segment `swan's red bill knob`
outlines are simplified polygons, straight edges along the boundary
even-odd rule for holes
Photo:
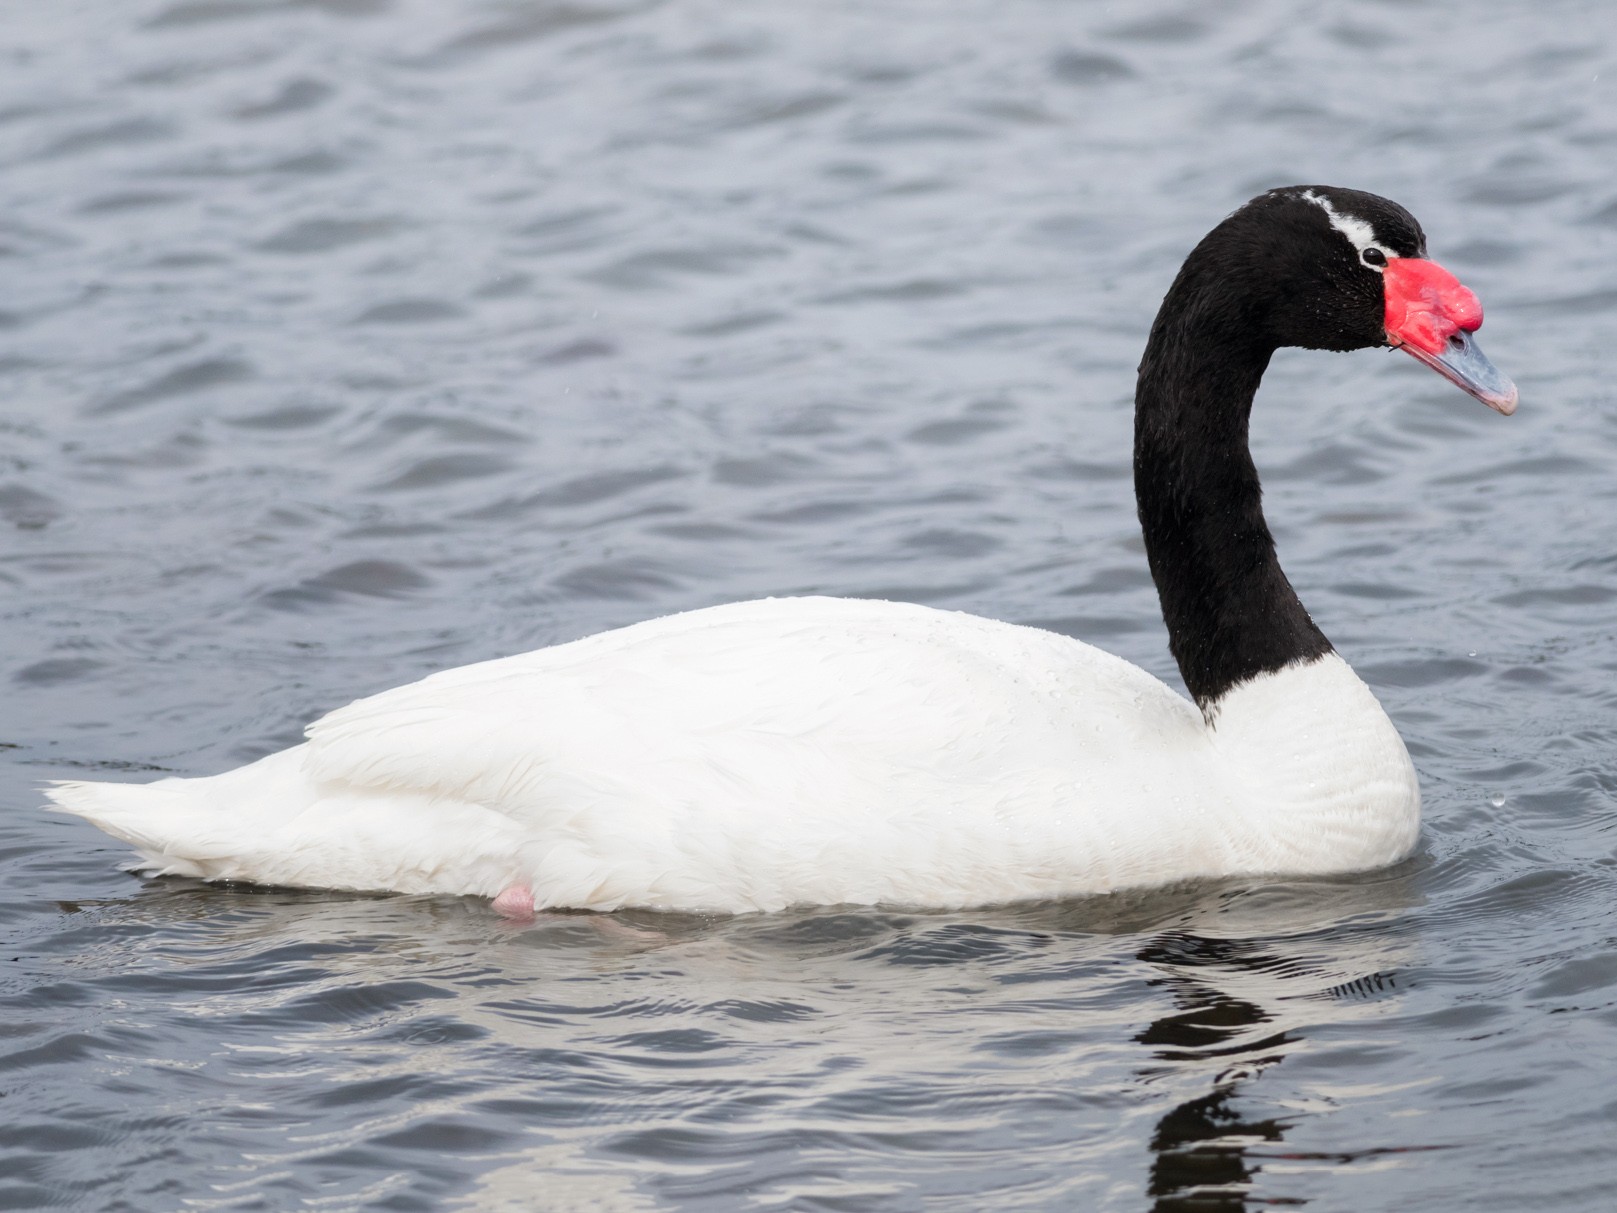
[[[1474,294],[1438,263],[1423,259],[1393,258],[1383,272],[1387,344],[1406,351],[1496,411],[1508,415],[1516,410],[1518,395],[1515,385],[1483,354],[1471,335],[1483,322],[1482,306]]]

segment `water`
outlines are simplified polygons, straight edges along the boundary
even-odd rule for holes
[[[1201,1209],[1608,1209],[1617,1057],[1617,410],[1608,378],[1617,282],[1617,21],[1595,0],[1475,5],[1269,0],[1098,5],[974,0],[798,5],[390,0],[65,0],[7,7],[0,31],[0,743],[0,1207],[96,1209]],[[219,889],[119,874],[120,848],[84,824],[39,811],[41,779],[212,772],[290,743],[313,715],[425,672],[735,597],[810,591],[906,598],[1071,631],[1174,679],[1132,515],[1128,463],[1131,374],[1156,304],[1186,250],[1218,217],[1263,187],[1316,180],[1386,192],[1422,218],[1435,252],[1490,308],[1483,345],[1523,389],[1520,414],[1499,419],[1402,356],[1282,354],[1260,395],[1253,437],[1284,562],[1317,620],[1376,690],[1411,747],[1427,798],[1422,851],[1397,870],[1325,881],[1265,881],[950,914],[828,909],[730,920],[563,916],[511,930],[478,902]]]

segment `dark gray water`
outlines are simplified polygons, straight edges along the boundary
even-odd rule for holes
[[[5,4],[0,29],[0,1207],[100,1209],[880,1210],[1609,1209],[1617,1162],[1617,420],[1609,357],[1617,305],[1617,16],[1600,0],[1492,4],[931,0],[797,4],[398,0],[60,0]],[[1490,311],[1483,344],[1523,390],[1519,416],[1497,418],[1400,355],[1283,354],[1259,398],[1254,441],[1284,562],[1316,618],[1376,690],[1409,743],[1427,796],[1423,849],[1397,870],[1350,878],[1209,887],[950,915],[826,910],[728,920],[568,916],[512,930],[479,902],[228,890],[121,875],[121,849],[86,825],[39,811],[42,779],[210,773],[290,743],[323,710],[429,671],[733,598],[806,591],[907,598],[1070,631],[1174,678],[1133,520],[1127,459],[1132,366],[1177,261],[1215,220],[1259,189],[1302,180],[1357,186],[1402,200]]]

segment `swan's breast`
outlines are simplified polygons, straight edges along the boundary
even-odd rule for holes
[[[1214,711],[1212,742],[1242,788],[1249,790],[1251,808],[1240,825],[1270,871],[1323,872],[1383,866],[1409,855],[1418,838],[1420,803],[1418,780],[1403,741],[1370,690],[1339,655],[1333,652],[1241,683],[1221,698]]]

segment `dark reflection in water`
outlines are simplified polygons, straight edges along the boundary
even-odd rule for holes
[[[1275,956],[1253,956],[1248,947],[1226,941],[1182,935],[1161,936],[1137,954],[1148,965],[1171,970],[1174,975],[1161,978],[1183,1010],[1159,1018],[1134,1038],[1153,1049],[1153,1057],[1165,1062],[1196,1061],[1209,1057],[1232,1059],[1211,1092],[1173,1107],[1158,1121],[1149,1145],[1154,1155],[1147,1191],[1159,1213],[1245,1209],[1258,1166],[1247,1155],[1253,1145],[1281,1141],[1286,1127],[1278,1118],[1246,1119],[1230,1104],[1242,1086],[1285,1058],[1288,1033],[1256,1035],[1251,1030],[1271,1023],[1273,1018],[1255,1003],[1228,996],[1196,980],[1195,971],[1211,966],[1272,970]],[[1299,1206],[1307,1201],[1270,1196],[1265,1203]]]
[[[1279,1120],[1246,1121],[1228,1105],[1237,1084],[1231,1083],[1199,1099],[1180,1105],[1164,1116],[1150,1144],[1156,1154],[1147,1191],[1154,1199],[1152,1208],[1163,1213],[1187,1213],[1191,1210],[1242,1210],[1248,1207],[1247,1198],[1256,1170],[1245,1153],[1252,1142],[1277,1142],[1285,1130]],[[1269,1197],[1264,1204],[1301,1207],[1307,1200]]]
[[[1617,25],[1597,0],[1506,1],[1452,15],[1434,5],[916,0],[801,5],[523,0],[70,0],[5,7],[0,54],[0,1209],[831,1210],[1320,1208],[1607,1211],[1617,1113],[1605,1067],[1617,1036],[1617,630],[1617,412],[1607,369],[1617,276]],[[86,826],[38,811],[43,778],[208,773],[292,743],[315,714],[426,672],[721,600],[808,591],[907,598],[1074,633],[1173,679],[1130,498],[1131,377],[1152,315],[1185,252],[1218,216],[1263,187],[1331,181],[1394,195],[1422,218],[1434,252],[1487,302],[1486,348],[1523,388],[1519,415],[1497,419],[1398,356],[1281,353],[1256,404],[1252,431],[1282,560],[1307,605],[1407,737],[1427,803],[1423,853],[1398,871],[943,914],[831,909],[736,920],[555,916],[513,932],[478,903],[141,884],[115,871],[120,850]]]

